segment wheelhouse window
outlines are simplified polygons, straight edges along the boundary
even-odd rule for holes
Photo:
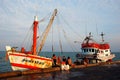
[[[105,56],[108,56],[108,54],[105,54]]]
[[[97,49],[95,49],[95,53],[99,53],[99,50]]]
[[[96,50],[92,49],[92,53],[93,52]]]
[[[98,50],[94,49],[83,49],[83,52],[96,52]]]
[[[108,52],[108,50],[105,50],[105,52]]]
[[[88,49],[86,49],[86,52],[88,52]]]
[[[91,49],[89,49],[89,52],[91,52]]]
[[[83,49],[83,52],[88,52],[88,49]]]
[[[102,50],[101,53],[104,53]]]
[[[86,52],[86,49],[83,49],[84,52]]]

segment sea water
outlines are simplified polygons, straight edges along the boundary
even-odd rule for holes
[[[52,58],[52,55],[55,54],[56,56],[60,56],[62,58],[64,55],[67,59],[68,55],[72,60],[73,63],[76,59],[76,54],[81,52],[61,52],[63,53],[59,52],[42,52],[38,55],[47,57]],[[6,52],[4,51],[0,51],[0,73],[10,71],[12,71],[11,66],[9,60],[6,60]],[[119,60],[120,60],[120,52],[112,52],[114,53],[116,57],[112,59],[114,60],[112,61]]]
[[[32,80],[39,80],[37,79],[44,80],[68,80],[68,77],[69,79],[72,75],[72,77],[80,75],[78,76],[80,76],[84,74],[84,73],[77,71],[61,71],[63,72],[59,71],[55,71],[57,72],[52,72],[39,74],[35,74],[23,76],[8,78],[6,78],[12,80],[12,79],[16,80],[20,79],[18,80],[29,80],[27,79]],[[0,51],[0,73],[12,71],[11,66],[9,60],[6,60],[5,55],[6,57],[6,52],[4,51]],[[67,59],[68,56],[72,59],[73,63],[76,59],[76,57],[75,57],[77,53],[80,53],[78,52],[61,52],[63,53],[59,52],[42,52],[38,55],[48,57],[52,57],[53,53],[54,54],[57,56],[63,57],[64,55]],[[120,60],[120,52],[112,52],[114,53],[116,57],[113,59],[113,61]],[[2,79],[5,80],[7,79]]]

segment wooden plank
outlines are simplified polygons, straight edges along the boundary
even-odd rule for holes
[[[8,72],[0,73],[0,79],[3,78],[10,77],[12,77],[17,76],[15,77],[20,76],[22,75],[21,71],[11,71],[13,72]]]

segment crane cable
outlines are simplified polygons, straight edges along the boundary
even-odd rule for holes
[[[57,31],[58,29],[58,35],[60,47],[61,53],[62,55],[63,51],[62,44],[60,31],[60,27],[58,25]],[[59,16],[57,16],[57,23],[60,23],[59,18]]]

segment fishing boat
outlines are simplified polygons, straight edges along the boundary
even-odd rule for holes
[[[50,31],[50,29],[52,25],[54,19],[57,13],[57,9],[55,9],[46,28],[43,35],[42,39],[40,43],[39,51],[37,51],[37,46],[35,45],[39,44],[37,42],[38,35],[37,37],[38,23],[39,25],[38,17],[36,16],[35,15],[34,20],[32,28],[33,29],[32,32],[33,30],[32,34],[33,32],[32,36],[33,34],[32,41],[31,50],[27,51],[26,51],[24,47],[20,48],[22,49],[18,51],[14,48],[16,47],[6,46],[6,53],[9,59],[11,66],[13,70],[22,70],[20,71],[32,69],[44,68],[48,68],[52,67],[52,59],[50,58],[45,57],[41,56],[38,55],[38,54],[42,49],[44,44],[49,31]]]
[[[104,41],[104,36],[103,32],[101,33],[102,41],[100,42],[98,42],[93,39],[91,33],[89,33],[89,36],[86,36],[81,45],[82,52],[83,53],[79,54],[76,55],[77,59],[82,59],[82,61],[85,57],[86,58],[90,61],[88,62],[95,63],[95,61],[100,62],[104,62],[111,61],[115,56],[116,55],[111,53],[111,52],[109,43]]]

